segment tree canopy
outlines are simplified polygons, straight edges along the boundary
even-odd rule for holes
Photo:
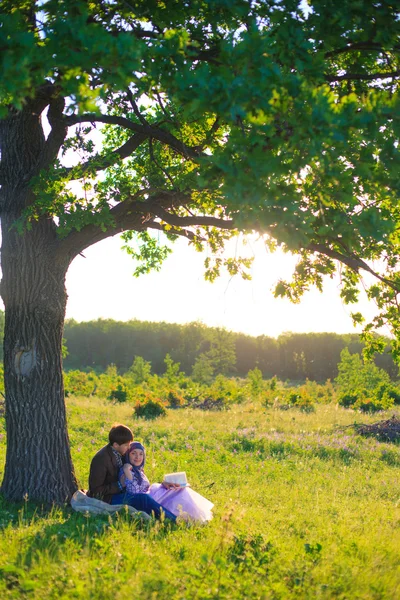
[[[3,117],[28,105],[39,111],[48,107],[49,135],[38,162],[37,173],[29,173],[35,197],[17,221],[21,230],[43,214],[55,218],[65,249],[74,253],[109,235],[123,230],[127,247],[140,261],[138,273],[157,266],[169,251],[150,232],[163,230],[170,239],[182,234],[199,249],[208,243],[215,255],[206,262],[206,275],[212,280],[224,265],[231,273],[246,272],[247,261],[221,257],[224,241],[240,232],[259,232],[272,249],[276,244],[300,256],[292,282],[279,282],[274,292],[297,301],[310,285],[322,286],[324,274],[331,275],[340,265],[345,301],[355,302],[361,272],[376,277],[368,292],[381,310],[373,326],[387,322],[396,334],[398,329],[399,177],[399,21],[394,2],[314,0],[309,2],[232,0],[158,1],[6,1],[2,3],[1,45],[2,49],[1,108]],[[65,167],[70,149],[77,151],[81,159]],[[7,160],[1,161],[1,181],[7,182]],[[83,186],[80,192],[70,184],[78,179]],[[102,138],[92,133],[103,125]]]

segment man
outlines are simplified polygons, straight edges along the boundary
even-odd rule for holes
[[[108,503],[112,504],[113,496],[118,495],[125,491],[125,487],[119,482],[119,471],[123,464],[122,458],[128,450],[130,444],[133,440],[133,434],[129,427],[118,423],[114,424],[109,433],[109,443],[100,450],[97,453],[93,458],[90,467],[88,496],[96,498]]]
[[[91,462],[89,477],[89,488],[87,495],[111,504],[127,504],[140,511],[155,515],[159,519],[164,515],[167,520],[176,521],[176,516],[153,500],[149,494],[128,494],[123,483],[125,479],[124,475],[119,479],[120,470],[123,466],[123,457],[128,450],[133,439],[132,431],[127,426],[120,424],[114,424],[109,433],[109,443],[96,453]],[[168,483],[165,487],[172,487]]]

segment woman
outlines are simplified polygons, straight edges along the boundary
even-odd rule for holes
[[[189,487],[182,487],[178,485],[164,482],[162,484],[156,483],[151,485],[144,472],[144,468],[146,456],[144,446],[139,442],[134,441],[130,445],[129,449],[126,455],[126,463],[121,471],[121,475],[125,476],[126,489],[128,493],[133,495],[140,494],[148,494],[152,500],[163,508],[166,513],[172,513],[175,517],[179,516],[188,521],[192,520],[200,522],[206,522],[212,520],[212,512],[213,504]]]

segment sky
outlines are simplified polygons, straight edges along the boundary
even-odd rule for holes
[[[353,333],[361,331],[353,326],[350,313],[362,309],[369,318],[374,314],[374,306],[365,300],[358,305],[346,306],[339,297],[339,279],[326,279],[323,294],[314,288],[305,294],[300,304],[295,305],[286,299],[274,299],[272,289],[279,278],[289,278],[295,263],[294,256],[280,252],[268,253],[261,241],[252,240],[246,247],[248,253],[254,256],[251,281],[244,281],[238,276],[223,275],[212,284],[204,280],[204,256],[188,246],[186,240],[179,240],[173,245],[174,251],[164,263],[160,272],[154,272],[136,278],[132,276],[135,266],[133,259],[121,248],[123,243],[118,235],[93,246],[83,252],[84,256],[78,256],[71,265],[66,281],[68,296],[67,317],[82,321],[104,318],[126,321],[132,319],[183,324],[193,321],[200,321],[207,325],[245,333],[253,336],[264,335],[275,337],[284,332],[322,332]]]

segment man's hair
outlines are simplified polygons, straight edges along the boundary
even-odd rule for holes
[[[112,427],[109,433],[109,440],[110,444],[116,443],[120,445],[133,441],[133,434],[130,428],[122,424],[116,423]]]

